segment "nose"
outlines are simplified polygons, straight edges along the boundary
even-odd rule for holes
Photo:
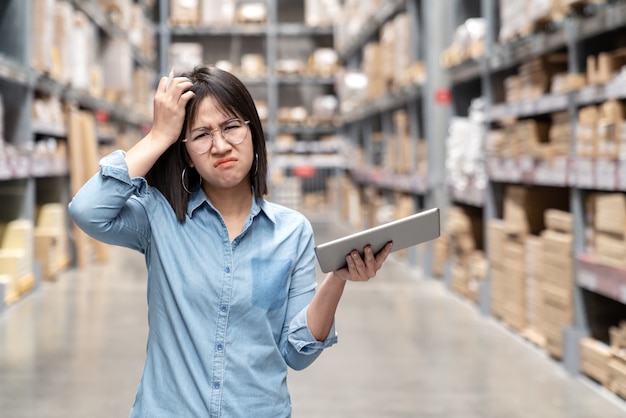
[[[212,134],[212,151],[216,153],[220,153],[231,148],[231,144],[223,137],[221,130],[215,130]]]

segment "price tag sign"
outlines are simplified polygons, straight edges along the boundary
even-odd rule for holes
[[[536,112],[535,102],[533,101],[528,100],[520,103],[519,112],[520,116],[527,116],[534,115]]]
[[[617,190],[617,178],[616,174],[617,168],[616,169],[617,164],[616,161],[603,159],[597,159],[595,166],[595,179],[596,187],[603,190]]]
[[[598,279],[594,273],[588,270],[581,268],[578,273],[578,279],[579,285],[587,289],[592,291],[596,291],[598,286]]]
[[[487,162],[488,174],[491,179],[496,181],[500,181],[499,174],[499,159],[497,158],[489,158]]]
[[[521,156],[519,160],[520,164],[520,168],[522,172],[526,172],[531,171],[535,168],[535,161],[533,157],[527,156]]]
[[[507,158],[504,162],[503,173],[506,180],[512,182],[519,182],[521,179],[521,171],[518,163],[516,159],[511,158]]]
[[[24,155],[14,156],[13,160],[13,172],[17,178],[25,178],[30,176],[30,159]]]
[[[618,161],[617,175],[618,189],[622,191],[626,191],[626,161]]]
[[[556,157],[552,160],[552,177],[554,180],[555,185],[562,186],[564,187],[568,185],[568,169],[569,165],[568,162],[568,158],[564,156]]]
[[[594,102],[598,100],[602,92],[599,91],[597,86],[586,86],[579,91],[577,97],[577,101],[582,104],[586,104]]]
[[[0,179],[10,179],[12,176],[12,171],[9,162],[9,157],[5,155],[0,155]]]
[[[595,185],[594,178],[594,164],[593,160],[589,159],[580,158],[576,160],[574,176],[576,185],[581,188],[593,189]]]

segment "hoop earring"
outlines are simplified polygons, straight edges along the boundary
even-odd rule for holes
[[[192,191],[191,191],[187,188],[185,179],[186,175],[186,171],[189,166],[183,168],[181,175],[181,181],[183,189],[189,194],[192,194]],[[202,182],[202,177],[200,177],[199,187],[201,186]]]
[[[258,153],[255,153],[255,172],[254,170],[253,176],[257,176],[256,175],[258,172]]]

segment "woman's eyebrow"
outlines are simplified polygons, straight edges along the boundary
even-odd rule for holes
[[[225,124],[233,120],[237,119],[239,118],[235,116],[231,116],[233,117],[230,117],[219,124],[218,125],[216,129],[221,127]],[[209,127],[203,126],[201,126],[190,130],[190,132],[192,132],[200,130],[213,130]]]

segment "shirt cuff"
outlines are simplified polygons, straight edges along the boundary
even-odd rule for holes
[[[116,150],[102,158],[100,162],[101,175],[112,178],[124,183],[134,188],[136,194],[140,195],[144,192],[147,186],[146,180],[142,177],[138,177],[131,179],[128,171],[128,167],[125,158],[125,152],[122,150]]]
[[[293,318],[290,324],[289,335],[288,339],[290,344],[301,354],[314,354],[337,343],[338,340],[334,320],[328,335],[324,341],[317,341],[309,329],[306,318],[307,308],[305,308]]]

